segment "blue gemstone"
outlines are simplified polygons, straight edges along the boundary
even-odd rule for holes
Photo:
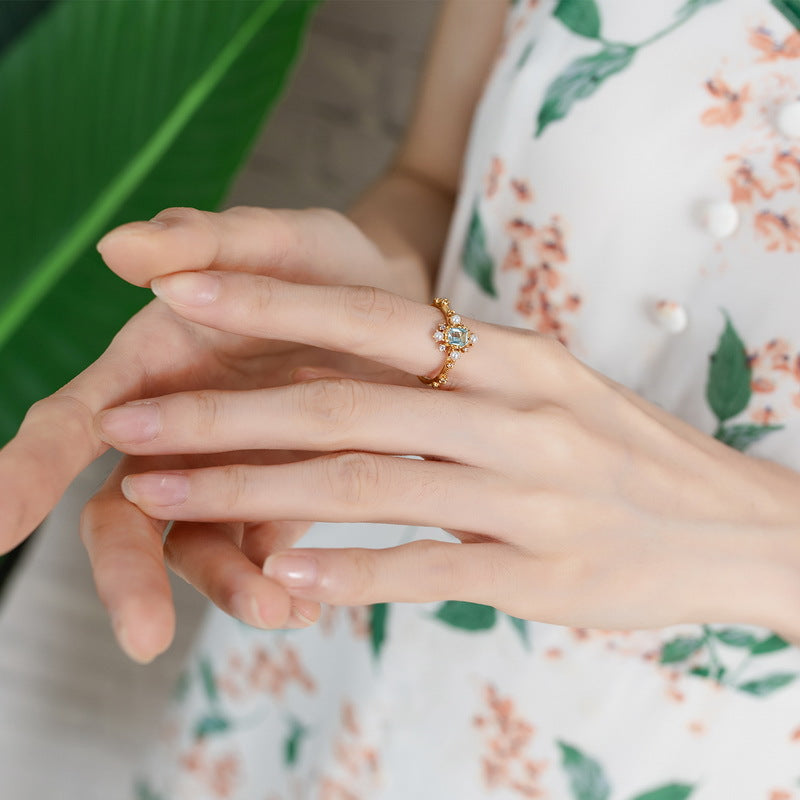
[[[468,331],[466,327],[458,326],[453,326],[448,329],[446,337],[446,341],[449,346],[456,347],[463,347],[467,346],[467,337]]]

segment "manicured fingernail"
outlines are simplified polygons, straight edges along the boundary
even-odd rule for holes
[[[185,501],[189,495],[189,480],[186,475],[171,473],[151,473],[125,477],[122,482],[121,487],[124,496],[130,501],[137,504],[142,502],[165,506],[176,505]]]
[[[210,304],[217,298],[221,282],[217,276],[201,272],[187,272],[174,274],[157,278],[151,281],[151,289],[156,296],[171,304],[189,306],[201,306]]]
[[[102,253],[104,247],[114,240],[128,236],[138,234],[146,234],[162,230],[167,227],[165,223],[157,220],[150,220],[148,221],[139,221],[128,223],[109,232],[98,241],[96,247],[98,251]]]
[[[265,575],[278,581],[287,587],[292,588],[310,587],[316,583],[318,570],[316,561],[309,557],[290,555],[269,555],[262,568]]]
[[[236,592],[231,599],[231,609],[234,616],[247,624],[259,627],[265,627],[265,621],[256,597],[246,592]]]
[[[158,434],[161,428],[160,411],[157,404],[150,402],[129,404],[103,412],[99,417],[100,437],[109,442],[128,443],[138,443],[150,441]]]
[[[112,620],[112,627],[119,646],[128,657],[140,664],[147,664],[153,661],[155,657],[154,655],[142,655],[135,647],[128,633],[128,630],[125,624],[117,620]]]
[[[291,613],[286,627],[295,629],[298,628],[305,628],[316,623],[314,622],[316,621],[304,615],[299,609],[292,605]]]

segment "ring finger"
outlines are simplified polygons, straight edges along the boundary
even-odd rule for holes
[[[435,377],[453,348],[433,340],[433,334],[445,318],[440,310],[371,286],[325,286],[300,284],[269,277],[239,273],[206,271],[195,273],[177,273],[152,281],[153,291],[184,318],[225,331],[255,337],[290,341],[349,353],[392,366],[412,374]],[[554,352],[553,340],[519,329],[461,318],[457,327],[465,327],[480,340],[468,347],[446,380],[449,388],[470,390],[505,397],[512,403],[530,400],[530,388],[523,385],[526,372],[519,365],[535,358],[537,386],[552,386],[560,373],[547,355]],[[460,331],[455,331],[453,341],[457,341]]]

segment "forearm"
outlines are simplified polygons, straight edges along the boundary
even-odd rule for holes
[[[398,292],[412,299],[428,302],[437,273],[455,201],[454,195],[446,189],[404,167],[394,165],[364,192],[345,214],[376,244],[386,258],[391,269],[407,277]]]

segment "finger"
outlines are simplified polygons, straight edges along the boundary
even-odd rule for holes
[[[161,519],[223,521],[277,519],[287,520],[312,519],[319,521],[355,521],[438,526],[510,536],[526,516],[526,498],[505,479],[489,471],[453,463],[412,459],[351,451],[322,456],[295,463],[258,467],[237,465],[203,469],[128,475],[122,485],[125,496],[149,515]]]
[[[268,556],[275,552],[292,547],[307,531],[313,523],[312,521],[265,521],[257,523],[245,525],[241,548],[248,559],[260,569]],[[286,627],[305,627],[317,621],[321,613],[320,603],[298,598],[292,596],[292,613]]]
[[[459,359],[447,380],[447,387],[471,389],[510,398],[527,397],[530,390],[525,381],[532,369],[520,369],[520,364],[535,364],[536,385],[555,391],[561,388],[567,354],[555,359],[554,352],[568,352],[553,340],[521,329],[509,328],[459,317],[458,325],[453,325],[453,345],[433,340],[444,318],[440,310],[371,286],[318,286],[282,281],[272,277],[216,272],[174,274],[153,281],[152,290],[184,318],[218,329],[249,336],[290,341],[353,354],[414,374],[432,377],[438,374],[446,359]]]
[[[430,454],[478,466],[501,469],[512,455],[502,443],[518,441],[507,432],[521,429],[520,413],[467,396],[449,392],[446,397],[422,387],[390,386],[347,378],[326,378],[267,389],[242,392],[214,391],[179,393],[143,402],[136,402],[103,412],[97,419],[102,436],[121,451],[140,454],[222,452],[250,449],[263,449],[329,451],[353,449],[385,453]]]
[[[101,489],[85,506],[80,521],[80,535],[89,555],[98,596],[107,608],[117,640],[125,653],[139,663],[148,663],[168,647],[174,635],[175,615],[171,590],[162,554],[162,535],[166,523],[145,517],[140,510],[125,499],[119,488],[121,479],[130,464],[129,460],[123,460],[111,474]]]
[[[167,562],[174,571],[227,613],[254,627],[269,629],[309,624],[319,617],[318,604],[305,602],[300,608],[310,617],[307,623],[296,617],[292,619],[292,602],[285,588],[264,576],[260,568],[243,553],[237,540],[237,530],[242,526],[229,523],[179,523],[174,524],[164,544],[164,552]]]
[[[152,221],[127,223],[113,230],[100,240],[97,247],[109,267],[128,282],[147,287],[153,278],[177,271],[215,269],[254,272],[268,270],[270,274],[305,283],[336,283],[367,282],[383,256],[353,222],[343,215],[330,209],[314,208],[301,210],[236,207],[217,214],[190,208],[172,208],[162,211]]]
[[[351,548],[331,549],[325,548],[293,549],[273,555],[264,563],[264,573],[284,586],[295,595],[335,605],[363,605],[382,602],[426,602],[452,600],[485,604],[500,608],[519,602],[520,597],[533,598],[538,590],[527,561],[508,545],[499,543],[464,544],[422,540],[384,549]]]

